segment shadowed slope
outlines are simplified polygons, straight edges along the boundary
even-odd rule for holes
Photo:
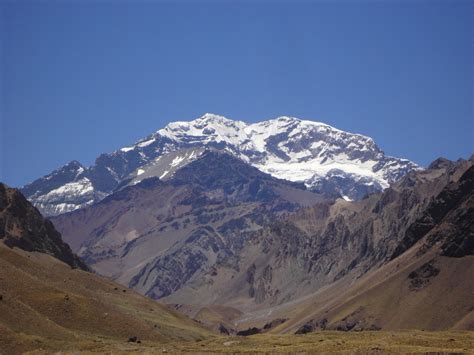
[[[37,251],[49,254],[63,261],[74,268],[88,269],[84,262],[77,257],[71,250],[67,244],[62,241],[61,236],[55,229],[52,223],[41,215],[37,209],[30,204],[18,190],[9,188],[0,182],[0,239],[6,245],[10,247],[18,247],[27,251]]]

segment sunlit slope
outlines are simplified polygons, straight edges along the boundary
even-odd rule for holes
[[[18,249],[11,249],[0,243],[0,318],[0,352],[13,353],[36,349],[59,350],[96,348],[111,342],[126,343],[129,338],[135,336],[144,343],[151,341],[161,343],[202,339],[208,337],[212,334],[194,322],[160,304],[119,285],[87,272],[72,269],[67,265],[50,256],[39,253],[28,253]]]

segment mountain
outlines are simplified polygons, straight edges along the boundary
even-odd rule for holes
[[[404,274],[430,274],[429,260],[439,269],[456,273],[468,292],[470,288],[465,284],[473,268],[460,273],[455,265],[472,265],[473,164],[474,160],[452,162],[440,159],[427,169],[411,172],[384,191],[355,202],[325,199],[298,184],[276,179],[225,153],[209,151],[191,163],[177,170],[169,180],[148,179],[120,190],[97,204],[53,219],[56,226],[94,269],[153,298],[176,304],[192,304],[212,310],[214,306],[224,307],[227,312],[244,315],[236,317],[234,326],[238,328],[261,320],[272,321],[279,314],[277,310],[291,309],[278,318],[288,318],[302,300],[313,299],[311,295],[324,289],[333,290],[331,297],[354,307],[351,302],[336,296],[355,289],[360,279],[380,280],[380,270],[389,270],[408,285],[412,282]],[[473,305],[463,301],[466,297],[461,291],[450,297],[448,306],[457,302],[459,315],[465,316]],[[441,297],[450,287],[444,276],[431,284],[439,283],[432,297]],[[416,324],[431,329],[445,329],[455,325],[451,322],[435,324],[427,322]],[[425,242],[414,258],[407,257],[421,240]],[[373,327],[394,327],[394,323],[379,321]],[[399,264],[403,259],[412,269],[392,267]],[[431,308],[424,311],[427,318],[433,311],[443,314],[439,309]],[[372,285],[367,280],[362,291],[366,292]],[[407,297],[414,294],[408,286]],[[373,324],[360,324],[366,329]],[[269,312],[272,318],[261,316]]]
[[[90,352],[125,352],[136,351],[138,341],[145,350],[171,346],[172,342],[179,343],[193,342],[214,337],[210,332],[191,320],[165,306],[120,285],[86,271],[86,267],[80,259],[74,255],[50,222],[42,218],[38,211],[17,190],[0,185],[0,353],[17,354],[31,351],[40,353],[69,352],[83,351]]]
[[[321,202],[310,207],[301,209],[292,214],[271,219],[263,228],[247,233],[240,232],[241,248],[234,253],[235,265],[216,263],[208,279],[200,280],[178,290],[164,301],[175,303],[186,303],[192,299],[194,303],[207,305],[218,304],[235,307],[242,311],[251,312],[269,307],[275,307],[305,296],[345,278],[353,280],[377,269],[406,252],[450,213],[461,213],[462,221],[446,224],[442,237],[451,235],[452,241],[445,240],[447,250],[456,250],[456,245],[466,246],[464,253],[453,251],[453,255],[471,255],[473,250],[469,247],[472,239],[472,204],[472,192],[470,176],[474,159],[452,165],[433,167],[427,170],[410,173],[381,194],[375,194],[366,199],[356,202],[348,202],[341,200]],[[466,206],[448,202],[449,192],[462,176],[467,182],[457,193],[467,199]],[[444,211],[438,208],[433,201],[446,204]],[[432,244],[441,243],[433,240]]]
[[[206,314],[221,314],[227,325],[239,329],[262,321],[269,322],[277,318],[286,319],[308,299],[318,299],[321,290],[333,290],[329,299],[334,299],[363,279],[380,281],[380,270],[398,271],[401,267],[390,268],[404,260],[414,267],[407,272],[423,275],[426,255],[439,255],[439,269],[457,273],[459,283],[470,279],[472,267],[460,274],[456,265],[472,265],[472,177],[474,158],[452,162],[441,159],[433,162],[428,169],[411,171],[382,192],[372,194],[359,201],[326,198],[307,189],[303,184],[277,179],[222,151],[209,150],[204,152],[192,162],[178,169],[167,179],[150,178],[127,185],[95,205],[53,218],[53,222],[66,239],[93,269],[148,296],[189,310],[188,314],[203,314],[199,309],[207,309]],[[462,291],[453,293],[443,312],[457,302],[458,315],[466,316],[473,305]],[[432,329],[446,329],[454,326],[454,322],[434,323],[410,323],[406,320],[397,326],[414,324]],[[439,298],[451,288],[444,273],[433,294]],[[426,252],[407,258],[420,241],[426,241],[423,247]],[[424,309],[424,316],[429,317],[435,312],[446,315],[435,308]],[[395,327],[395,323],[373,322],[374,327]],[[350,292],[349,297],[338,300],[352,307]],[[371,286],[368,281],[358,292],[367,291]],[[233,324],[229,324],[229,314],[237,314]],[[364,323],[364,330],[373,325]],[[425,265],[429,276],[431,267]],[[294,325],[302,326],[298,319]]]
[[[290,212],[325,200],[322,196],[307,190],[304,184],[278,179],[264,173],[230,154],[216,150],[206,150],[199,158],[175,171],[171,179],[149,178],[125,187],[110,195],[97,204],[53,218],[53,222],[73,248],[94,270],[119,282],[128,285],[153,298],[160,298],[170,295],[186,285],[211,273],[216,263],[237,266],[236,251],[240,249],[243,241],[241,234],[259,229],[275,216]]]
[[[370,137],[342,131],[323,123],[283,116],[275,119],[249,124],[212,114],[207,114],[192,121],[173,122],[133,145],[122,148],[112,153],[100,155],[92,166],[86,167],[75,161],[23,187],[21,191],[44,215],[53,216],[96,203],[125,183],[153,176],[161,178],[169,177],[176,168],[192,161],[207,147],[224,150],[266,173],[278,178],[303,183],[312,190],[326,195],[354,200],[360,199],[369,193],[380,191],[407,173],[418,168],[415,164],[407,160],[386,156]]]
[[[359,254],[346,268],[324,287],[320,287],[314,292],[281,305],[264,308],[255,314],[248,314],[239,318],[248,326],[261,326],[272,319],[281,318],[288,321],[271,331],[282,333],[291,332],[303,333],[320,330],[346,330],[409,329],[437,330],[450,329],[474,329],[474,230],[474,156],[470,160],[455,163],[439,160],[423,173],[410,174],[388,190],[372,205],[379,216],[370,221],[369,237],[373,242],[359,248],[353,241],[357,235],[351,236],[348,228],[346,237],[352,243],[344,245],[341,239],[345,233],[335,233],[331,236],[335,239],[322,254],[330,255],[336,249],[340,259],[350,261],[343,254]],[[313,228],[304,215],[309,216],[310,210],[287,223],[309,230]],[[325,266],[321,252],[315,262],[327,272],[332,266]],[[407,226],[393,224],[399,217]],[[349,217],[344,224],[348,227],[355,221]],[[363,257],[359,250],[365,250]]]
[[[374,321],[385,328],[420,327],[427,329],[473,329],[472,292],[472,203],[472,168],[468,175],[463,174],[439,194],[430,204],[428,216],[437,221],[426,238],[419,240],[418,245],[352,285],[346,279],[318,293],[275,308],[253,312],[254,319],[230,307],[203,307],[194,316],[207,324],[217,320],[232,323],[237,316],[241,325],[254,324],[252,331],[270,333],[255,337],[226,337],[213,334],[196,323],[162,305],[117,284],[74,266],[74,260],[60,239],[49,237],[44,231],[50,229],[37,221],[37,212],[31,205],[25,215],[25,200],[18,191],[1,185],[2,238],[0,245],[0,351],[7,354],[71,352],[104,353],[173,352],[269,352],[282,351],[311,352],[358,351],[365,353],[385,351],[410,352],[469,352],[473,344],[471,332],[420,332],[414,331],[365,333],[362,342],[360,334],[341,332],[329,332],[279,337],[272,334],[290,332],[303,333],[320,329],[363,329],[368,322],[374,330]],[[13,246],[6,244],[24,237],[25,241]],[[60,254],[53,256],[59,250],[70,256],[61,261]],[[254,327],[265,319],[273,319],[260,328]],[[453,222],[458,228],[446,234]],[[461,230],[467,233],[465,238],[459,238]],[[221,324],[220,332],[229,330]],[[389,322],[383,324],[380,315]],[[281,314],[287,317],[274,319]],[[176,305],[179,310],[187,307]]]

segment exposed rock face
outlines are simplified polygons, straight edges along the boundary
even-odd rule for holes
[[[87,266],[73,253],[68,245],[62,241],[61,236],[55,229],[52,223],[48,220],[43,218],[37,209],[30,204],[18,190],[9,188],[0,182],[0,240],[6,245],[10,247],[17,247],[27,251],[35,251],[45,253],[53,256],[73,267],[88,270]]]
[[[263,304],[268,306],[254,317],[248,316],[256,322],[267,312],[272,312],[272,317],[290,317],[281,331],[302,334],[323,329],[349,331],[409,328],[436,330],[449,329],[473,329],[472,312],[474,305],[471,295],[474,290],[474,254],[472,250],[474,211],[474,190],[472,184],[474,157],[466,161],[450,162],[441,159],[432,164],[430,169],[409,174],[381,194],[371,196],[361,201],[349,203],[339,200],[325,209],[318,206],[302,209],[263,230],[257,240],[268,240],[260,250],[266,250],[265,263],[253,260],[252,283],[265,273],[265,264],[271,265],[275,275],[287,274],[286,278],[271,282],[270,289],[281,291],[277,303],[269,292]],[[246,325],[253,323],[246,318]]]
[[[217,151],[206,151],[200,158],[176,171],[171,179],[164,181],[154,178],[147,179],[135,185],[126,187],[109,196],[96,205],[53,218],[54,223],[83,259],[97,271],[132,287],[153,298],[167,297],[196,282],[211,282],[217,276],[216,270],[222,266],[238,271],[241,266],[240,254],[246,245],[245,235],[262,228],[275,216],[323,201],[322,196],[306,190],[304,185],[274,178],[228,154]],[[264,299],[267,285],[273,279],[270,266],[255,286],[257,300]],[[175,303],[180,303],[178,297]]]
[[[410,161],[386,156],[370,137],[345,132],[319,122],[307,121],[287,116],[252,124],[248,124],[212,114],[207,114],[197,119],[187,122],[173,122],[132,146],[123,148],[112,153],[99,156],[91,167],[86,168],[74,161],[44,177],[23,187],[22,192],[46,215],[53,216],[96,203],[125,184],[136,183],[145,178],[156,177],[163,179],[171,178],[177,169],[197,159],[207,147],[224,150],[266,173],[278,178],[305,183],[307,187],[330,196],[355,200],[363,197],[368,193],[379,191],[417,167]]]
[[[440,270],[436,267],[432,261],[424,264],[416,270],[412,271],[408,276],[411,281],[410,288],[412,290],[418,290],[424,287],[428,283],[431,281],[429,280],[439,274]]]
[[[78,161],[73,161],[58,169],[44,177],[34,181],[34,182],[23,187],[20,191],[46,216],[51,216],[67,212],[81,207],[90,205],[106,196],[106,193],[102,192],[94,186],[89,169],[84,168]]]
[[[430,205],[427,212],[437,224],[430,232],[426,244],[425,249],[441,242],[442,255],[453,257],[462,257],[468,255],[474,255],[474,168],[472,165],[461,177],[458,181],[451,184],[444,190],[437,197]]]
[[[409,174],[384,192],[361,201],[349,203],[339,200],[334,204],[323,207],[319,205],[301,210],[286,218],[280,218],[247,238],[258,245],[263,257],[254,260],[246,273],[246,279],[250,287],[250,295],[258,303],[276,304],[293,299],[296,295],[308,293],[350,274],[356,278],[400,255],[422,239],[426,240],[420,253],[437,245],[441,247],[440,255],[460,257],[473,254],[474,188],[473,183],[474,159],[454,164],[437,164],[431,169]],[[258,260],[265,259],[265,264]],[[276,274],[279,278],[270,277]]]
[[[433,164],[431,169],[410,173],[385,191],[357,202],[324,200],[299,184],[276,179],[230,155],[214,151],[205,151],[191,163],[178,168],[168,180],[147,179],[118,191],[94,206],[54,218],[54,222],[74,249],[97,271],[132,287],[153,298],[163,298],[172,303],[189,303],[216,304],[244,300],[244,308],[280,304],[328,285],[349,274],[357,277],[385,263],[406,250],[429,232],[446,216],[459,219],[455,224],[464,231],[471,229],[470,219],[472,160],[449,164],[443,161]],[[470,238],[452,228],[453,234],[450,250],[456,245],[466,252],[470,250]],[[423,220],[435,213],[438,219],[426,228]]]

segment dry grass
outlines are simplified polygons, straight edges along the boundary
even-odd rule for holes
[[[114,348],[116,344],[125,344],[130,337],[136,336],[143,341],[158,343],[193,341],[211,338],[217,336],[193,321],[161,304],[98,276],[78,270],[73,270],[68,266],[47,255],[39,253],[29,253],[16,249],[9,249],[0,243],[0,344],[0,354],[14,354],[32,350],[49,352],[58,351],[91,350],[98,351],[102,348]]]
[[[282,352],[287,353],[310,352],[320,352],[324,353],[331,352],[363,353],[378,352],[390,353],[437,352],[460,353],[474,353],[474,332],[433,332],[411,331],[402,331],[398,332],[320,332],[303,335],[259,335],[245,338],[237,337],[222,339],[215,339],[187,345],[181,344],[176,348],[183,351],[224,352]]]
[[[72,343],[54,342],[54,349],[62,349],[66,353],[78,351],[85,353],[174,353],[179,352],[202,353],[337,353],[352,354],[385,353],[403,354],[412,353],[474,353],[474,332],[434,332],[412,331],[386,332],[319,332],[303,335],[271,335],[267,334],[248,337],[215,337],[205,340],[177,342],[163,342],[144,341],[140,344],[120,342],[110,338],[98,337],[94,339],[85,339]],[[39,341],[37,349],[31,349],[31,354],[39,354],[48,353],[50,344]]]
[[[303,335],[292,335],[263,334],[250,337],[230,337],[220,336],[201,327],[196,323],[154,301],[97,276],[70,268],[53,258],[43,254],[12,250],[0,245],[0,293],[3,297],[0,303],[0,354],[16,354],[21,353],[42,354],[55,352],[68,353],[155,353],[164,352],[219,353],[303,353],[307,352],[336,353],[474,353],[474,332],[460,331],[426,332],[421,331],[339,332],[319,332]],[[128,343],[128,337],[136,335],[142,343]]]

